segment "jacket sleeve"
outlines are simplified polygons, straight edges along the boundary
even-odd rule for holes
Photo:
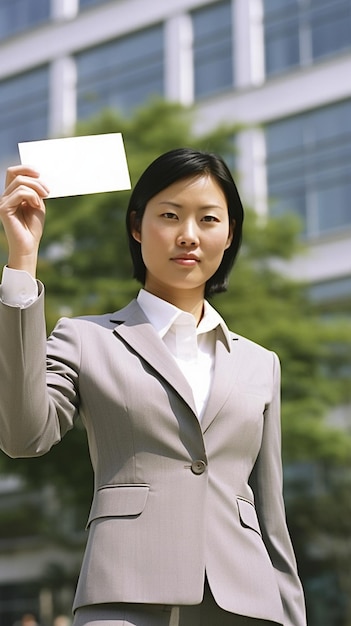
[[[303,589],[297,571],[297,565],[286,521],[285,508],[283,497],[283,476],[281,456],[280,386],[280,365],[278,357],[273,353],[273,393],[271,402],[266,408],[264,418],[264,428],[261,449],[251,476],[250,482],[254,492],[256,508],[259,519],[263,539],[275,571],[280,592],[285,616],[284,626],[306,626],[306,615]]]
[[[78,368],[80,349],[79,338],[72,333],[72,337],[67,344],[67,355],[63,355],[59,367],[61,376],[59,389],[49,383],[50,375],[47,371],[46,358],[46,327],[44,311],[44,290],[41,285],[39,297],[33,304],[26,308],[13,307],[0,303],[0,446],[7,455],[13,458],[39,456],[45,454],[72,426],[78,410]]]

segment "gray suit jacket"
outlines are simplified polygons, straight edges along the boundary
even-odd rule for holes
[[[173,604],[201,603],[205,570],[216,601],[227,611],[272,621],[287,626],[305,626],[303,595],[285,519],[280,452],[280,384],[279,363],[275,354],[234,333],[229,351],[219,328],[217,333],[215,371],[211,394],[201,424],[198,419],[190,387],[171,355],[135,301],[113,315],[61,320],[46,343],[42,292],[38,300],[24,311],[0,303],[0,446],[11,457],[36,456],[46,453],[73,425],[79,413],[86,427],[95,479],[94,496],[88,521],[89,534],[74,604],[74,608],[98,603],[129,602]]]

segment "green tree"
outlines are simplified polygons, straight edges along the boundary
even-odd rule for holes
[[[262,221],[255,213],[247,210],[243,245],[237,265],[234,269],[227,294],[217,296],[216,304],[232,329],[277,352],[282,363],[282,418],[285,462],[318,460],[325,462],[347,462],[350,457],[350,437],[343,431],[326,425],[324,417],[334,405],[351,403],[350,374],[351,325],[349,321],[335,316],[326,318],[309,298],[308,285],[289,278],[280,270],[277,261],[287,261],[298,251],[302,252],[299,240],[300,223],[292,216]]]

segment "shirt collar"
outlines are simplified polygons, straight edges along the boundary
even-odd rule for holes
[[[182,317],[186,322],[186,317],[189,325],[195,325],[195,318],[189,313],[185,312],[168,302],[141,288],[137,297],[138,303],[146,316],[162,339],[177,319]],[[215,309],[205,299],[204,304],[204,314],[199,324],[195,330],[198,335],[206,333],[220,326],[228,349],[230,350],[231,344],[230,333],[223,319]]]

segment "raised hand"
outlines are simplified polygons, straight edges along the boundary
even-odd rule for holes
[[[8,243],[9,251],[8,265],[12,268],[28,271],[35,277],[38,251],[43,231],[45,219],[45,205],[43,200],[49,193],[48,189],[40,178],[40,174],[32,168],[24,165],[19,165],[8,168],[6,177],[5,190],[0,199],[0,220],[2,221]]]

